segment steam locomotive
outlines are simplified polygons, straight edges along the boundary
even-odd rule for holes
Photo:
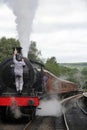
[[[22,116],[28,116],[30,119],[34,117],[35,116],[36,108],[39,104],[39,99],[43,94],[44,90],[43,89],[43,71],[44,65],[37,62],[31,61],[28,59],[24,57],[23,57],[26,64],[24,68],[23,69],[23,80],[24,82],[22,95],[18,95],[16,90],[15,79],[14,69],[13,56],[7,58],[0,63],[0,115],[2,120],[3,120],[8,117],[12,117],[13,115],[13,118],[20,118]],[[22,48],[18,47],[16,48],[19,54],[21,54],[21,49]],[[19,117],[17,113],[17,117],[15,115],[16,110],[17,111],[19,111],[20,115]],[[14,51],[14,48],[13,49]]]

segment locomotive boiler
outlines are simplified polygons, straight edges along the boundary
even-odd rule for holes
[[[37,62],[31,61],[28,59],[24,57],[23,57],[26,64],[24,68],[23,66],[23,82],[24,80],[22,95],[18,95],[16,90],[15,79],[14,69],[13,56],[7,58],[0,63],[0,113],[2,120],[6,117],[13,116],[14,112],[11,112],[12,108],[20,110],[21,116],[24,115],[29,116],[27,117],[33,118],[35,115],[36,107],[37,107],[39,103],[39,99],[43,94],[43,65]],[[21,50],[19,46],[17,49],[20,54],[21,52]]]

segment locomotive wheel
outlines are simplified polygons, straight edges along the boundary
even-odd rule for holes
[[[28,110],[28,112],[27,116],[29,120],[33,120],[35,117],[36,111],[36,107],[32,106],[30,106]]]

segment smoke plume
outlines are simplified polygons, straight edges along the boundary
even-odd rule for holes
[[[33,21],[37,7],[38,3],[38,0],[0,0],[1,4],[3,2],[7,4],[9,8],[11,8],[13,12],[16,17],[15,23],[16,21],[16,26],[18,34],[18,38],[20,42],[22,47],[23,47],[23,52],[24,56],[27,56],[27,53],[29,49],[29,38],[32,31],[32,27]]]
[[[50,98],[41,100],[40,103],[41,104],[37,107],[41,109],[37,109],[36,114],[36,115],[43,116],[53,116],[57,117],[61,115],[62,112],[61,111],[62,107],[56,95],[54,96],[53,94]]]

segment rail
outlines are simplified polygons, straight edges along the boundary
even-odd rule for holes
[[[64,106],[65,108],[66,104],[67,103],[73,99],[78,98],[79,98],[83,95],[81,94],[77,94],[79,95],[72,96],[61,101],[62,107],[63,105],[62,110],[63,116],[66,128],[66,130],[70,130],[69,126],[68,125],[65,113],[66,113]]]
[[[87,115],[87,110],[86,112],[84,108],[82,108],[82,107],[80,103],[79,104],[80,100],[79,102],[80,99],[80,97],[77,101],[77,104],[79,108],[80,108],[83,113]]]
[[[29,130],[29,128],[31,125],[32,121],[29,121],[26,125],[23,130]]]

